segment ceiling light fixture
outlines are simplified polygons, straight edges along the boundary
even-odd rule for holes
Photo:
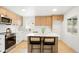
[[[27,11],[24,9],[22,9],[22,11]]]
[[[56,9],[52,9],[53,12],[54,10],[54,12],[58,10]]]

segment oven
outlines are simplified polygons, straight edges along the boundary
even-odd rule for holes
[[[11,32],[11,29],[9,28],[6,29],[5,40],[5,50],[6,50],[16,44],[16,34]]]

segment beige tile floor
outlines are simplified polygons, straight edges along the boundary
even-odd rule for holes
[[[7,53],[27,53],[27,42],[26,41],[22,41],[22,42],[15,46],[17,47],[14,48],[10,51]],[[59,40],[58,43],[58,52],[61,53],[74,53],[75,51],[66,44],[61,40]]]

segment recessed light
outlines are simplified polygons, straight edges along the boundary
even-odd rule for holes
[[[22,11],[26,11],[26,9],[22,9]]]
[[[56,9],[52,9],[53,12],[54,10],[54,12],[58,10]]]

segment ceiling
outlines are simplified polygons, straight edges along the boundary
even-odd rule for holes
[[[5,6],[6,8],[22,16],[43,16],[56,15],[64,14],[68,12],[71,8],[74,8],[71,6]],[[52,9],[56,9],[58,11],[52,11]]]

